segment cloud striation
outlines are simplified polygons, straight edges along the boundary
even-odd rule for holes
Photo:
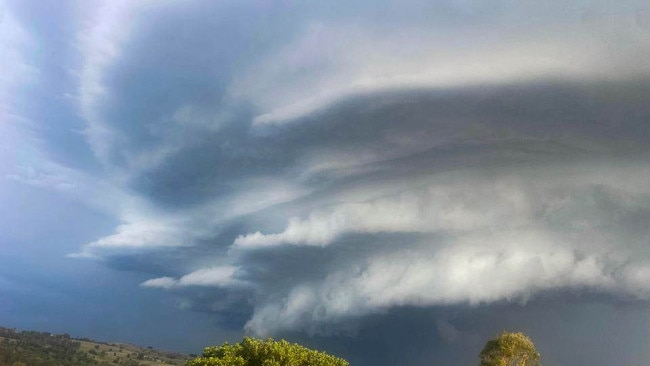
[[[242,329],[254,335],[307,334],[318,337],[367,333],[372,324],[398,324],[400,317],[435,312],[530,307],[554,294],[609,303],[648,303],[650,294],[650,68],[641,61],[650,57],[650,34],[647,4],[641,1],[615,3],[604,1],[496,2],[491,7],[475,1],[383,2],[378,13],[374,4],[305,4],[242,2],[97,2],[97,6],[75,5],[72,75],[74,87],[66,93],[84,127],[76,132],[91,154],[95,169],[80,169],[72,153],[61,159],[49,155],[47,135],[39,152],[55,172],[41,172],[29,167],[6,173],[11,182],[55,187],[107,213],[119,223],[110,234],[99,234],[71,255],[144,275],[139,291],[162,291],[182,308],[214,314],[221,327]],[[35,76],[14,44],[31,39],[10,14],[4,16],[0,44],[12,46],[7,63],[15,71]],[[461,338],[462,327],[444,317],[431,320],[436,334],[450,342]],[[11,77],[1,77],[0,97],[17,82]]]

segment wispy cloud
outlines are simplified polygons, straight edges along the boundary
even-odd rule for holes
[[[109,149],[116,137],[110,127],[110,122],[103,119],[101,112],[108,102],[110,92],[105,85],[107,69],[121,56],[121,46],[128,38],[138,5],[127,1],[119,1],[108,1],[96,3],[91,9],[87,8],[90,13],[79,32],[77,41],[79,50],[83,58],[82,65],[78,72],[79,85],[77,98],[81,115],[87,123],[87,127],[84,132],[96,155],[103,160],[108,159]]]
[[[13,109],[11,105],[5,104],[15,100],[15,95],[16,89],[27,84],[34,82],[38,76],[38,70],[30,61],[30,56],[36,47],[36,43],[32,36],[12,13],[8,7],[4,2],[0,2],[0,46],[3,50],[3,56],[0,64],[4,70],[0,76],[0,96],[3,100],[0,103],[0,110],[5,109]]]
[[[583,4],[559,17],[555,14],[552,26],[543,21],[548,10],[536,5],[513,4],[502,9],[503,14],[492,19],[488,15],[479,25],[470,22],[446,29],[435,22],[424,25],[401,27],[398,33],[376,24],[349,24],[342,21],[313,23],[305,27],[305,31],[290,44],[280,49],[243,73],[230,88],[233,95],[254,100],[263,112],[254,118],[254,125],[280,124],[308,116],[338,101],[367,93],[397,89],[420,88],[447,88],[509,83],[517,81],[547,79],[584,80],[630,80],[650,71],[634,61],[639,53],[648,54],[650,47],[645,30],[639,26],[639,11],[630,9],[621,13],[608,13],[601,4],[590,7]],[[522,24],[514,17],[525,18],[524,13],[540,19],[534,24]],[[502,22],[503,17],[512,17],[508,23]],[[623,37],[627,43],[615,42]],[[455,16],[463,18],[462,11]]]
[[[162,288],[169,289],[177,287],[197,286],[220,287],[236,287],[241,286],[245,283],[237,279],[235,275],[239,268],[235,266],[220,266],[200,269],[183,276],[178,279],[170,277],[161,277],[148,280],[142,283],[141,286],[145,287]]]

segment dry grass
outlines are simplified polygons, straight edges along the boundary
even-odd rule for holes
[[[144,366],[184,365],[187,358],[186,356],[156,350],[148,348],[141,348],[129,344],[111,343],[102,343],[82,340],[78,340],[81,344],[80,350],[89,353],[96,361],[110,363],[115,365],[128,363],[132,361]]]

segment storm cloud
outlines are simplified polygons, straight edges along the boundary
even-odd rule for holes
[[[540,349],[553,353],[553,331],[574,333],[561,324],[575,322],[575,336],[593,340],[591,364],[612,364],[590,330],[588,316],[607,318],[623,307],[626,318],[610,327],[621,330],[644,318],[650,291],[650,67],[642,61],[650,57],[650,11],[643,1],[495,2],[489,5],[476,1],[346,3],[111,1],[70,3],[47,24],[34,4],[9,2],[0,6],[0,45],[7,50],[0,85],[4,162],[0,167],[7,183],[52,192],[105,216],[106,228],[90,231],[65,248],[66,261],[88,261],[107,270],[134,274],[126,285],[186,312],[210,314],[214,332],[227,338],[242,331],[257,336],[285,336],[342,353],[358,364],[428,364],[437,356],[442,364],[473,362],[485,339],[505,327],[523,328],[539,339]],[[368,356],[395,336],[420,333],[422,344],[390,347]],[[559,363],[581,363],[579,355],[560,345],[549,359]],[[628,365],[646,364],[649,356],[631,342]],[[57,49],[51,59],[38,52],[38,47]],[[546,318],[546,324],[531,323],[531,318]],[[647,328],[633,331],[647,337]]]

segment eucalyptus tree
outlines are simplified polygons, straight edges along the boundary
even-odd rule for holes
[[[350,366],[346,360],[321,352],[309,349],[297,344],[288,342],[284,340],[276,341],[272,339],[262,340],[246,337],[241,342],[231,345],[227,343],[220,346],[207,347],[201,356],[187,362],[186,366]]]
[[[540,355],[537,351],[531,339],[523,333],[503,332],[502,334],[487,342],[479,356],[480,360],[480,366],[541,366]]]

